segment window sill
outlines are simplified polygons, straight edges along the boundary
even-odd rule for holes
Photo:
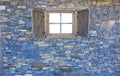
[[[75,38],[75,34],[50,34],[46,36],[48,37],[46,38]]]

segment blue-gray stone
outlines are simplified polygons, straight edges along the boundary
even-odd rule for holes
[[[15,74],[7,72],[5,72],[4,76],[15,76]]]

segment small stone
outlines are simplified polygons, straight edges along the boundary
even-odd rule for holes
[[[42,5],[40,6],[36,6],[39,7],[46,8],[48,6],[46,5]]]
[[[109,48],[109,45],[104,45],[104,48]]]
[[[19,24],[25,24],[25,21],[21,20],[19,20]]]
[[[43,58],[51,58],[50,54],[40,54],[40,57]]]
[[[48,0],[49,3],[53,3],[55,1],[53,0]]]
[[[54,55],[58,53],[54,52],[51,52],[51,54],[55,54]]]
[[[97,31],[89,31],[90,35],[93,36],[97,36]]]
[[[77,63],[81,61],[78,59],[76,59],[75,62],[77,62]]]
[[[115,42],[120,43],[120,35],[119,35],[115,37]]]
[[[71,72],[73,71],[69,68],[60,68],[59,70],[62,72]]]
[[[10,39],[13,37],[11,35],[7,35],[7,38]]]
[[[17,40],[23,40],[23,41],[27,39],[23,37],[24,38],[20,38]]]
[[[18,6],[18,9],[26,9],[26,6]]]
[[[33,43],[39,46],[49,46],[49,44],[47,44],[43,41],[41,42],[35,42]]]
[[[100,26],[102,24],[96,24],[96,26]]]
[[[26,74],[23,76],[34,76],[31,74]]]
[[[69,54],[71,53],[71,51],[67,51],[64,53]]]
[[[76,46],[86,47],[88,45],[83,43]]]
[[[10,68],[10,73],[15,73],[15,68]]]
[[[100,44],[103,44],[103,42],[100,42]]]
[[[20,10],[16,10],[15,13],[15,14],[19,15],[21,11]]]
[[[54,68],[50,68],[50,71],[54,71],[55,69]]]
[[[41,68],[45,67],[45,64],[44,63],[40,63],[38,64],[32,64],[32,68]]]
[[[64,62],[62,62],[58,64],[60,65],[58,66],[66,66],[68,65]]]
[[[78,56],[85,56],[85,54],[78,54]]]
[[[49,67],[43,67],[43,70],[47,70],[51,68]]]
[[[114,40],[116,38],[113,36],[107,36],[109,37],[104,37],[104,39],[109,40]]]
[[[61,43],[58,43],[55,45],[59,46],[63,46],[65,44]]]
[[[12,63],[7,65],[10,67],[16,67],[16,64],[14,63]]]
[[[94,48],[90,47],[89,49],[90,51],[94,50]]]
[[[48,72],[44,73],[40,75],[36,75],[39,76],[54,76],[52,73]]]
[[[21,68],[22,64],[21,65],[20,63],[16,65],[16,68]]]
[[[71,45],[67,45],[69,46],[64,46],[64,48],[69,48],[70,49],[74,47]]]
[[[92,61],[93,57],[88,57],[87,61],[88,59],[88,61]]]
[[[11,10],[9,9],[7,9],[7,12],[11,12]]]
[[[120,58],[120,54],[117,55],[118,61]]]
[[[14,75],[17,76],[24,76],[22,75]]]
[[[30,34],[31,36],[32,32],[27,32],[26,30],[26,34]]]
[[[75,8],[75,5],[72,3],[68,3],[67,6],[69,8]]]
[[[33,71],[29,70],[27,71],[26,72],[26,73],[31,74],[33,73],[31,72]]]
[[[90,16],[93,18],[97,18],[97,15],[93,14]]]
[[[4,65],[3,63],[4,67],[9,67],[7,66],[9,65],[4,63]]]

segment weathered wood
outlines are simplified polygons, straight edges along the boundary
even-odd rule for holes
[[[3,60],[1,47],[1,40],[2,42],[1,37],[1,28],[0,31],[0,76],[3,76],[4,71],[3,70]]]
[[[88,31],[89,17],[89,10],[87,9],[82,10],[78,11],[77,20],[77,35],[79,36],[83,36],[87,37],[88,35]]]
[[[45,27],[44,14],[44,10],[42,9],[34,9],[32,13],[33,15],[32,19],[33,21],[33,27],[32,25],[33,29],[32,29],[34,37],[41,38],[45,37]]]

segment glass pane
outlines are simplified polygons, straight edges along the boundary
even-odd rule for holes
[[[62,23],[72,23],[72,13],[62,13]]]
[[[60,23],[60,13],[49,13],[49,23]]]
[[[50,24],[49,27],[49,32],[52,33],[60,33],[60,24]]]
[[[72,33],[72,24],[62,24],[62,30],[61,28],[62,33]]]

